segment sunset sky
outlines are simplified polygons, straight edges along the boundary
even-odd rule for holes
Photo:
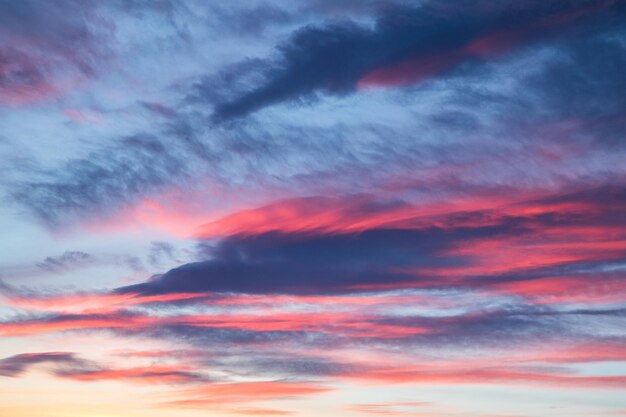
[[[0,417],[626,417],[626,0],[0,0]]]

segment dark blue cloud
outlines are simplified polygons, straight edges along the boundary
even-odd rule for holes
[[[422,230],[400,229],[372,229],[357,233],[333,234],[326,235],[270,233],[248,236],[235,236],[224,239],[215,245],[207,244],[200,247],[209,260],[184,265],[174,269],[147,282],[120,288],[117,292],[138,292],[142,294],[189,292],[299,293],[331,293],[348,291],[359,285],[408,282],[421,279],[402,269],[425,267],[459,266],[470,262],[462,257],[441,254],[442,250],[461,242],[469,242],[473,239],[519,232],[524,230],[523,222],[513,219],[494,226],[460,228],[449,230],[434,227]]]
[[[523,215],[500,214],[497,210],[479,210],[461,211],[429,220],[433,223],[447,226],[426,226],[422,218],[414,228],[372,228],[357,232],[273,232],[237,234],[215,241],[200,242],[198,257],[204,260],[183,265],[145,282],[117,289],[121,293],[155,294],[196,292],[288,293],[292,294],[349,292],[366,285],[412,283],[427,286],[487,287],[494,284],[563,276],[583,276],[591,272],[612,280],[611,271],[626,259],[626,250],[620,251],[617,246],[599,259],[573,259],[541,266],[517,267],[494,274],[488,272],[467,274],[452,284],[438,277],[422,273],[417,275],[411,270],[456,268],[473,265],[479,254],[453,255],[448,249],[471,246],[473,242],[489,241],[494,242],[526,236],[529,242],[539,242],[547,231],[566,233],[582,226],[604,230],[620,225],[626,225],[624,191],[622,187],[603,186],[554,195],[525,203],[538,213]],[[395,209],[398,204],[380,206],[368,201],[363,207],[354,206],[351,210],[361,215]],[[569,205],[567,210],[560,209],[559,203]]]
[[[359,79],[372,70],[396,63],[408,58],[434,60],[442,53],[450,53],[442,70],[447,70],[462,63],[475,60],[472,54],[454,56],[453,51],[459,51],[472,41],[486,37],[501,38],[501,42],[510,43],[508,49],[555,34],[552,25],[560,26],[578,21],[579,14],[594,14],[594,1],[576,1],[540,2],[534,1],[509,3],[486,9],[477,1],[463,2],[427,2],[417,7],[389,7],[379,16],[373,29],[350,22],[304,27],[297,31],[290,40],[278,47],[280,58],[274,63],[259,65],[259,71],[265,78],[264,82],[250,85],[248,90],[216,106],[213,117],[218,121],[240,117],[270,105],[289,100],[296,100],[319,91],[334,94],[343,94],[353,91]],[[200,89],[206,91],[215,88],[213,84]],[[570,22],[571,15],[578,17]]]

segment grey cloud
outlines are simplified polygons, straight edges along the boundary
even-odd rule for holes
[[[81,251],[67,251],[62,254],[63,255],[46,257],[43,262],[37,263],[37,267],[45,270],[51,272],[59,273],[64,271],[87,266],[95,262],[95,258],[91,255]]]
[[[82,362],[72,353],[66,352],[45,352],[43,353],[34,353],[20,354],[5,358],[0,360],[0,376],[11,377],[15,377],[19,376],[30,368],[31,366],[43,363],[47,363],[71,365],[75,365]]]
[[[86,214],[106,216],[107,208],[120,208],[120,204],[133,201],[158,190],[175,179],[185,176],[185,167],[175,153],[170,153],[165,145],[153,136],[131,136],[106,149],[95,151],[87,158],[71,160],[62,169],[43,172],[40,180],[33,180],[13,185],[12,197],[27,208],[47,225],[58,226],[83,218]]]

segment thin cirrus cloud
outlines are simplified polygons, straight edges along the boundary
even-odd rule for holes
[[[62,1],[53,6],[45,2],[28,0],[23,2],[3,2],[0,6],[2,12],[0,36],[4,43],[0,50],[0,106],[24,106],[62,95],[93,77],[99,69],[98,65],[108,61],[109,52],[101,39],[110,32],[102,27],[103,31],[95,30],[89,21],[95,18],[95,4],[88,2]]]

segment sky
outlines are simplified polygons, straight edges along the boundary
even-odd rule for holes
[[[626,0],[230,0],[0,0],[0,417],[216,417],[259,416],[330,417],[608,417],[626,414]]]

